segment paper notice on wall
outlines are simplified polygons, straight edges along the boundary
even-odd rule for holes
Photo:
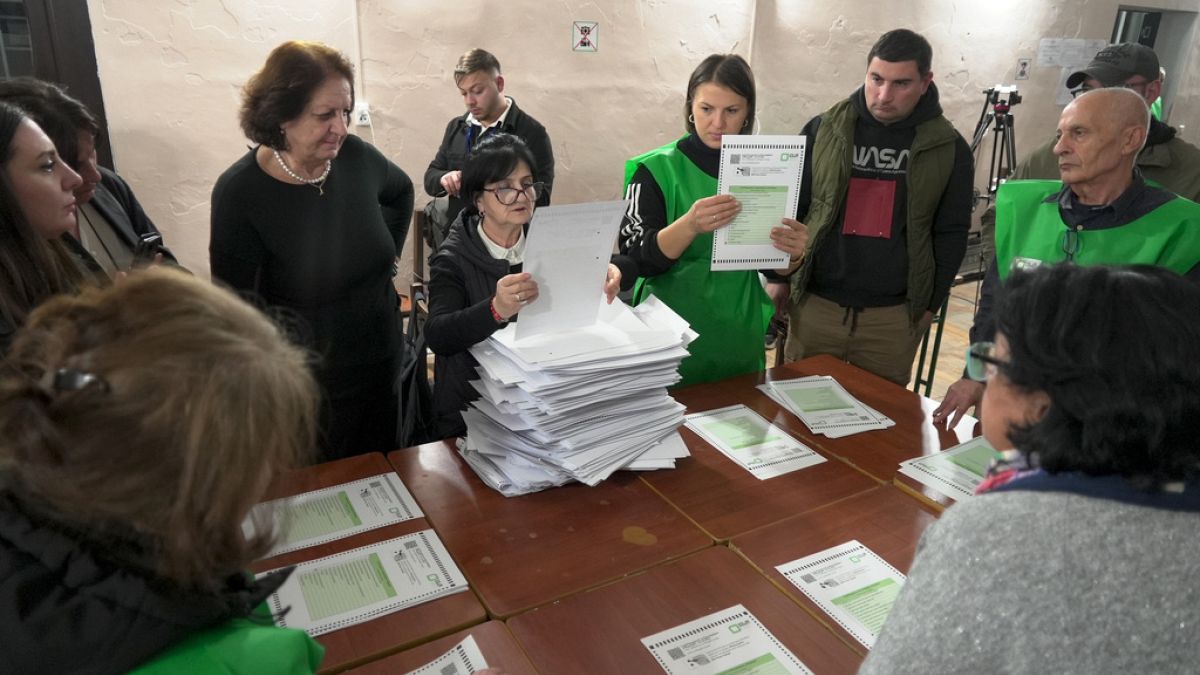
[[[1039,43],[1037,58],[1037,65],[1045,67],[1081,67],[1086,65],[1095,55],[1108,44],[1107,40],[1101,39],[1059,38],[1042,38]]]

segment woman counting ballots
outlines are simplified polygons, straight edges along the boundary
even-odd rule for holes
[[[408,176],[374,147],[348,132],[348,120],[354,105],[354,74],[348,59],[338,51],[319,43],[292,41],[276,47],[244,88],[240,119],[242,130],[256,145],[221,175],[212,194],[210,256],[212,276],[275,313],[286,313],[294,319],[297,342],[316,354],[315,372],[322,393],[320,445],[323,459],[394,448],[397,422],[395,379],[403,347],[398,328],[399,297],[392,283],[396,256],[402,247],[412,213],[413,185]]]
[[[264,601],[283,581],[291,569],[254,579],[244,568],[271,548],[271,518],[256,518],[255,536],[245,537],[242,524],[277,472],[306,462],[314,440],[316,389],[303,352],[290,344],[266,317],[228,292],[171,267],[134,272],[117,284],[51,298],[34,310],[17,334],[0,374],[0,671],[12,675],[51,673],[224,673],[287,674],[315,672],[324,651],[302,631],[276,627]]]
[[[626,162],[626,197],[631,203],[621,227],[620,250],[634,259],[642,276],[634,290],[635,304],[653,293],[687,321],[700,337],[689,345],[690,356],[680,364],[681,386],[762,370],[765,365],[763,338],[774,309],[755,271],[710,271],[713,231],[730,224],[741,208],[734,196],[716,194],[722,136],[752,133],[755,117],[755,84],[751,68],[741,56],[713,54],[705,59],[690,76],[684,108],[685,136]],[[798,265],[808,243],[806,227],[792,218],[783,218],[770,234],[775,247],[791,255],[793,266]]]
[[[435,355],[434,413],[438,437],[462,436],[466,429],[460,412],[478,396],[468,380],[475,379],[477,362],[468,350],[514,320],[521,308],[537,300],[539,293],[538,282],[522,270],[527,232],[544,185],[537,180],[537,168],[531,152],[520,138],[510,134],[494,134],[480,141],[463,167],[460,191],[465,207],[452,224],[445,241],[430,261],[430,301],[425,333],[428,346]],[[630,286],[637,275],[636,268],[626,256],[615,255],[610,263],[603,288],[611,303],[624,279]]]
[[[983,434],[1006,460],[993,469],[975,497],[952,506],[926,532],[901,593],[860,673],[991,673],[1195,673],[1200,660],[1197,566],[1200,559],[1200,432],[1200,288],[1172,272],[1156,267],[1083,267],[1066,264],[1014,274],[998,301],[996,342],[972,345],[968,355],[968,374],[985,380]]]

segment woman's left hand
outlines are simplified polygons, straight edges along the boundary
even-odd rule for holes
[[[803,258],[807,248],[809,239],[809,233],[806,225],[792,218],[782,218],[782,226],[772,228],[770,235],[774,247],[789,254],[793,265]]]
[[[619,268],[615,265],[609,263],[604,288],[604,292],[607,297],[607,301],[610,305],[613,302],[620,290],[621,280],[621,273]]]

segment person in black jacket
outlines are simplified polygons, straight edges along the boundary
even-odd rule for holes
[[[535,180],[536,164],[533,155],[522,140],[510,134],[494,134],[479,145],[464,167],[461,189],[467,207],[457,216],[441,249],[431,258],[430,303],[425,333],[428,346],[436,356],[433,395],[438,437],[462,436],[466,429],[461,414],[467,403],[478,397],[468,380],[475,379],[477,362],[468,350],[514,319],[522,307],[538,299],[538,283],[522,270],[527,230],[544,185]],[[636,266],[628,256],[614,256],[604,286],[610,303],[622,285],[631,286],[638,276]]]
[[[108,275],[127,270],[136,265],[162,261],[175,262],[175,257],[165,245],[158,229],[146,214],[127,183],[114,172],[97,164],[96,139],[101,127],[86,106],[52,83],[30,78],[17,78],[0,82],[0,98],[24,110],[50,137],[64,161],[83,179],[75,191],[78,222],[72,234],[86,252]]]
[[[269,507],[250,513],[276,475],[305,462],[313,449],[317,391],[302,350],[288,344],[281,329],[234,295],[170,266],[135,271],[122,283],[52,298],[36,309],[14,339],[10,361],[0,371],[0,666],[5,675],[44,673],[123,673],[144,666],[146,672],[296,673],[316,671],[323,649],[300,630],[274,627],[265,600],[283,583],[291,569],[252,577],[245,568],[268,552],[279,529]]]
[[[484,49],[472,49],[462,55],[454,69],[454,81],[464,100],[468,113],[450,120],[435,158],[430,163],[424,177],[425,192],[432,197],[448,195],[449,199],[444,223],[451,223],[466,204],[461,194],[462,173],[465,164],[483,138],[498,133],[509,133],[521,138],[531,152],[536,168],[536,180],[545,185],[537,200],[538,207],[548,205],[553,184],[555,163],[550,140],[545,129],[539,122],[519,108],[513,99],[504,95],[505,80],[496,57]]]

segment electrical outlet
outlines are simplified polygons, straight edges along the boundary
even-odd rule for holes
[[[354,121],[357,126],[370,126],[371,124],[370,112],[368,103],[364,101],[358,101],[355,106],[354,115]]]

